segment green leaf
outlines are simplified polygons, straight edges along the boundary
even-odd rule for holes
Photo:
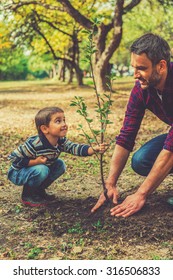
[[[73,105],[74,107],[78,105],[77,104],[76,102],[74,102],[70,103],[71,108]]]
[[[100,130],[96,130],[92,129],[92,131],[95,135],[99,135],[100,134]]]
[[[90,143],[96,143],[96,140],[91,138],[90,139]]]
[[[93,119],[86,118],[86,121],[90,123],[94,122],[93,121]]]

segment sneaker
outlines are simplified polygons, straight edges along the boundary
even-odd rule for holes
[[[33,207],[37,207],[46,206],[47,204],[45,200],[39,195],[37,189],[33,188],[32,186],[32,188],[26,185],[23,186],[22,197],[22,203],[29,206]]]
[[[41,189],[43,190],[40,190],[39,195],[41,198],[46,200],[47,201],[52,201],[56,199],[54,198],[56,198],[54,194],[50,194],[45,191],[45,189]]]
[[[170,197],[167,201],[168,204],[172,206],[173,206],[173,197]]]
[[[37,207],[46,206],[47,204],[45,200],[39,196],[38,195],[34,195],[32,196],[22,196],[22,203],[29,206],[33,207]]]

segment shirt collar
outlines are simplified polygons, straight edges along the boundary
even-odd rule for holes
[[[52,145],[51,144],[43,133],[39,135],[41,142],[43,143],[44,147],[52,149],[56,149],[54,150],[58,149]]]

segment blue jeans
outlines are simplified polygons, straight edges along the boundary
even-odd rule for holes
[[[152,139],[143,145],[140,149],[135,152],[132,158],[132,167],[135,172],[143,176],[147,176],[149,173],[157,157],[163,148],[163,146],[167,136],[167,134],[162,134]],[[171,170],[170,173],[173,173],[173,170]]]
[[[11,167],[10,168],[8,174],[8,179],[13,183],[16,185],[20,186],[24,185],[35,188],[42,188],[44,189],[50,186],[52,182],[56,180],[59,177],[65,172],[66,168],[64,161],[60,159],[58,159],[50,166],[49,167],[43,164],[41,164],[29,167],[21,168],[20,170],[16,170]]]

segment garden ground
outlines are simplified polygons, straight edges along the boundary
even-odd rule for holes
[[[55,81],[6,82],[0,84],[0,174],[0,255],[0,259],[4,260],[21,259],[55,259],[59,260],[68,259],[105,260],[138,259],[142,260],[159,259],[173,259],[173,239],[172,235],[173,223],[173,209],[166,202],[169,196],[173,196],[172,176],[168,176],[155,192],[149,197],[145,206],[137,214],[125,219],[110,216],[111,201],[92,215],[90,211],[96,202],[102,190],[99,173],[99,165],[95,156],[83,158],[72,156],[68,154],[61,154],[67,165],[67,172],[50,187],[50,191],[56,194],[57,200],[45,208],[30,208],[25,206],[20,202],[21,188],[13,185],[6,177],[9,164],[7,158],[8,154],[28,137],[36,133],[33,120],[36,113],[41,107],[56,105],[64,109],[69,127],[68,137],[74,141],[85,142],[77,130],[78,124],[86,125],[74,108],[69,106],[75,95],[84,97],[88,106],[91,117],[95,118],[95,125],[98,126],[98,121],[95,117],[94,104],[94,91],[89,87],[78,87],[59,84]],[[125,109],[129,94],[134,82],[128,78],[115,81],[115,92],[112,97],[114,101],[110,118],[114,124],[109,126],[107,132],[107,138],[113,139],[121,127]],[[144,142],[157,135],[168,131],[168,126],[162,123],[149,112],[147,112],[138,135],[134,151],[141,146]],[[130,168],[130,158],[119,180],[120,201],[135,190],[144,179],[133,172]],[[110,161],[113,149],[113,144],[105,156],[105,177],[108,173]]]

